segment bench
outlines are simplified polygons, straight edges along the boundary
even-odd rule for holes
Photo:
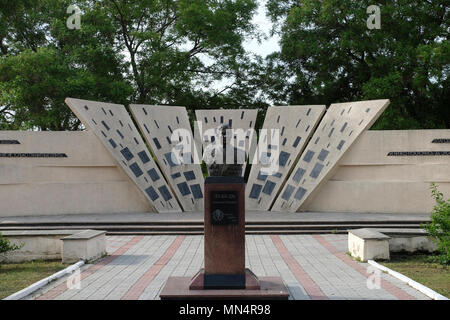
[[[406,229],[384,228],[378,228],[377,231],[382,233],[390,237],[389,244],[389,248],[390,252],[414,252],[418,251],[429,252],[433,252],[437,250],[437,246],[428,235],[427,231],[420,229]]]
[[[106,249],[105,238],[106,231],[92,230],[85,230],[78,233],[73,234],[69,236],[62,238],[63,243],[62,256],[62,263],[71,263],[81,260],[95,260],[99,258],[106,253]]]
[[[373,260],[389,260],[390,256],[390,252],[410,252],[423,251],[432,252],[436,250],[437,246],[431,239],[426,231],[421,229],[406,229],[384,228],[364,228],[360,229],[348,230],[348,250],[353,257],[358,258],[362,261]]]
[[[70,263],[82,260],[94,260],[102,256],[106,252],[105,231],[93,230],[26,230],[24,231],[0,231],[4,237],[8,239],[13,244],[23,246],[18,250],[10,253],[4,257],[0,261],[15,262],[19,262],[37,260],[54,260],[61,259],[63,263]]]
[[[372,259],[389,259],[389,241],[390,237],[383,234],[375,230],[366,228],[361,228],[363,229],[348,230],[348,249],[352,256],[358,258],[362,261],[366,261]]]

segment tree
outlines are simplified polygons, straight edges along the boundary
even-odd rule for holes
[[[32,128],[46,130],[78,129],[80,124],[63,103],[66,96],[127,104],[142,103],[183,105],[191,109],[227,107],[256,107],[264,105],[255,93],[256,87],[244,89],[248,82],[248,76],[257,66],[243,49],[242,43],[246,37],[256,35],[251,19],[257,6],[256,0],[144,0],[140,1],[122,0],[85,0],[76,2],[81,11],[81,29],[67,29],[66,21],[69,16],[66,11],[71,2],[66,0],[16,0],[12,6],[4,0],[0,0],[0,128]],[[227,84],[222,90],[215,89],[214,82],[223,81]]]
[[[376,129],[450,128],[449,74],[450,46],[448,41],[449,19],[448,1],[443,0],[423,1],[397,0],[393,1],[311,0],[269,0],[267,7],[275,26],[274,32],[280,33],[282,50],[279,55],[273,55],[265,62],[270,66],[286,69],[283,76],[286,81],[283,90],[276,89],[285,94],[278,99],[290,104],[310,104],[314,103],[329,104],[336,102],[388,98],[392,100],[390,106],[375,124]],[[375,4],[381,8],[381,29],[367,29],[367,7]],[[269,73],[276,77],[281,74],[270,69]]]
[[[126,70],[119,54],[111,48],[114,43],[113,25],[99,12],[87,11],[83,18],[86,22],[81,30],[69,30],[66,25],[67,15],[66,11],[70,1],[46,0],[37,1],[22,0],[0,6],[0,36],[3,49],[0,58],[0,129],[29,129],[52,130],[79,129],[80,123],[64,103],[64,99],[68,96],[125,103],[132,92],[131,83],[123,76]]]

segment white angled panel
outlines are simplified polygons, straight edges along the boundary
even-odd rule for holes
[[[247,157],[251,148],[253,135],[252,135],[256,120],[257,114],[257,109],[215,109],[213,110],[195,110],[197,120],[201,125],[200,129],[201,133],[203,149],[210,144],[215,142],[211,140],[211,136],[208,132],[208,130],[217,128],[223,124],[229,125],[229,127],[235,130],[241,129],[246,134],[237,141],[236,142],[236,146],[241,149],[245,150]],[[245,161],[242,172],[242,176],[244,175],[247,162]]]
[[[333,104],[331,105],[304,151],[272,208],[273,211],[284,211],[295,212],[300,210],[302,205],[318,188],[324,182],[328,179],[341,158],[361,133],[372,125],[389,104],[389,100],[374,100],[372,101],[367,101]]]
[[[192,132],[186,108],[182,107],[168,106],[131,105],[130,109],[147,142],[155,156],[160,167],[178,199],[184,211],[203,211],[204,180],[198,158],[195,154]]]
[[[246,205],[249,210],[269,210],[285,180],[286,180],[292,168],[295,164],[300,154],[316,127],[326,108],[323,104],[313,106],[292,106],[272,107],[268,108],[263,127],[260,133],[258,147],[258,151],[255,155],[248,181],[248,185],[246,189]],[[273,167],[265,165],[263,159],[273,157]]]
[[[105,146],[130,178],[139,188],[149,200],[158,212],[180,212],[181,209],[175,197],[170,188],[162,176],[160,171],[147,148],[125,107],[122,105],[67,98],[66,103],[87,128],[92,130]],[[150,177],[157,174],[160,178],[154,181]]]

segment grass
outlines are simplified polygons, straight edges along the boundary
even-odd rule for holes
[[[32,284],[49,276],[67,267],[59,261],[31,261],[33,262],[15,263],[10,263],[0,264],[0,300],[10,295],[27,287]]]
[[[450,267],[441,265],[430,261],[430,255],[424,254],[397,254],[391,255],[391,259],[389,262],[385,261],[380,263],[385,266],[406,276],[416,281],[449,298],[450,298]]]

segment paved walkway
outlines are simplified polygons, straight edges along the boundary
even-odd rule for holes
[[[407,299],[427,299],[429,298],[402,282],[385,273],[376,273],[368,264],[356,262],[346,255],[347,247],[347,235],[246,235],[246,264],[257,276],[281,276],[290,291],[291,299]],[[79,287],[68,288],[68,283],[75,283],[63,279],[51,284],[27,299],[115,299],[158,299],[160,291],[169,276],[193,276],[203,265],[203,236],[109,236],[107,240],[107,250],[110,255],[93,264],[82,266]]]

